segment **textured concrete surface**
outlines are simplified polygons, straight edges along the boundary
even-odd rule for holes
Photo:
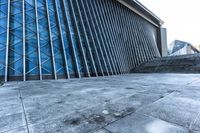
[[[142,73],[194,73],[200,73],[200,54],[198,53],[194,54],[181,55],[173,56],[168,56],[164,57],[156,58],[152,60],[142,64],[132,70],[133,72]]]
[[[129,75],[125,75],[106,77],[62,80],[52,81],[54,80],[19,82],[9,82],[0,87],[0,132],[7,133],[83,133],[200,133],[200,74],[131,74]]]

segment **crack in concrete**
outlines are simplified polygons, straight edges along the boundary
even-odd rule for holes
[[[110,133],[114,133],[109,130],[103,127],[102,129],[103,129],[108,132]]]

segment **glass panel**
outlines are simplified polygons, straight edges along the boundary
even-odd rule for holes
[[[39,37],[40,45],[41,58],[42,70],[42,74],[45,75],[53,75],[53,67],[51,55],[50,39],[49,36],[50,36],[48,27],[47,16],[47,12],[45,2],[45,0],[39,0],[37,1],[38,9],[38,17],[39,29],[39,33],[40,39]]]
[[[5,61],[6,47],[7,31],[6,26],[7,28],[7,14],[8,10],[7,9],[8,5],[7,1],[0,1],[0,76],[4,76],[5,75],[4,70],[5,72]]]
[[[26,74],[27,76],[34,75],[39,75],[38,67],[38,63],[37,42],[38,42],[37,39],[36,21],[35,10],[35,6],[34,0],[25,0],[25,28],[26,40],[25,44],[26,46]]]

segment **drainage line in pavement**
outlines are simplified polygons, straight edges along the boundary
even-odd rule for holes
[[[28,121],[27,118],[24,105],[22,98],[21,92],[19,88],[19,93],[20,97],[19,97],[21,101],[22,106],[25,119],[27,131],[29,133]]]

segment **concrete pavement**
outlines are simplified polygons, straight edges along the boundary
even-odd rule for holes
[[[84,133],[200,133],[200,74],[130,74],[128,75],[123,75],[107,77],[90,78],[63,80],[28,81],[26,82],[9,82],[0,87],[0,132],[7,133]]]

